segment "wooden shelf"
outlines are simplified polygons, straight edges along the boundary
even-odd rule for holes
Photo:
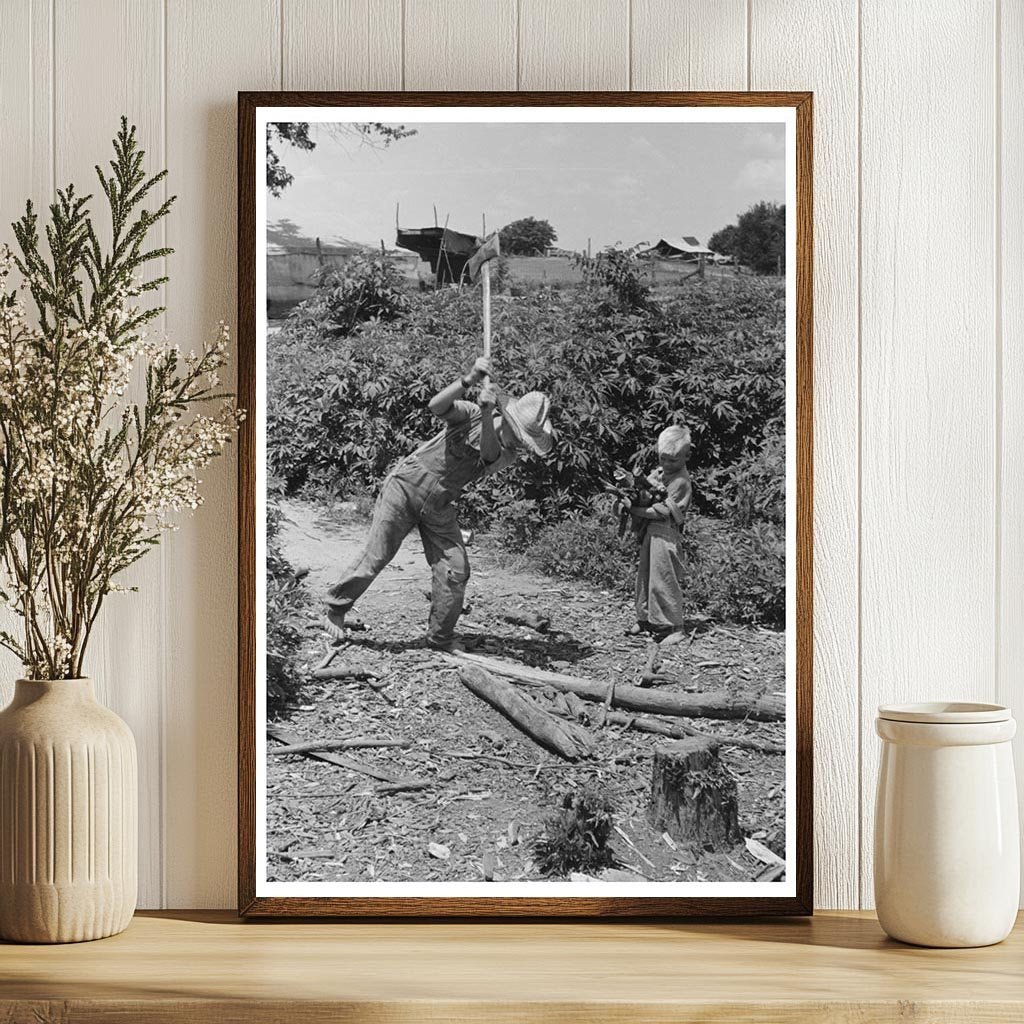
[[[845,912],[764,922],[406,923],[241,922],[230,912],[141,912],[126,933],[108,940],[67,946],[0,945],[0,1020],[7,1024],[93,1024],[100,1021],[240,1024],[247,1021],[359,1022],[363,1024],[453,1022],[596,1024],[708,1021],[749,1022],[950,1022],[976,1024],[1024,1021],[1024,924],[1002,945],[972,950],[925,950],[887,941],[871,914]]]

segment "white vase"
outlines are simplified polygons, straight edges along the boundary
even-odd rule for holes
[[[880,706],[876,729],[883,742],[876,804],[874,877],[875,899],[879,923],[891,937],[912,944],[937,947],[974,947],[999,942],[1009,934],[1017,914],[1019,894],[1019,838],[1017,801],[1011,742],[1017,728],[1008,708],[995,704],[930,703]]]
[[[137,896],[137,765],[134,738],[123,720],[96,701],[90,679],[47,681],[17,680],[13,701],[0,714],[0,939],[41,943],[72,942],[100,938],[122,931],[130,922]]]

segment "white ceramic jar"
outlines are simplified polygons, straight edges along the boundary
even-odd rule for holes
[[[880,924],[889,935],[904,942],[933,947],[974,947],[999,942],[1009,934],[1017,913],[1019,893],[1019,838],[1017,801],[1011,743],[1017,727],[1007,707],[991,704],[959,703],[928,703],[880,706],[876,729],[883,742],[876,804],[874,876],[875,901]]]

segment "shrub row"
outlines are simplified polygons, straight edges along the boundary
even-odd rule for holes
[[[619,466],[647,471],[655,466],[655,439],[667,423],[684,422],[692,428],[695,507],[685,534],[693,572],[690,590],[701,611],[718,618],[779,624],[782,618],[784,491],[784,288],[778,283],[748,278],[689,282],[676,298],[658,304],[645,297],[639,308],[631,290],[594,287],[540,292],[496,301],[494,312],[496,383],[513,395],[538,388],[550,394],[558,444],[550,460],[523,460],[507,473],[483,481],[465,494],[461,513],[468,524],[496,526],[506,546],[528,551],[548,571],[587,578],[602,585],[630,589],[636,551],[622,547],[603,505],[604,484]],[[414,296],[402,307],[378,300],[351,281],[344,286],[359,302],[362,321],[345,336],[336,327],[345,321],[337,286],[300,307],[268,347],[268,469],[290,493],[305,488],[345,495],[357,489],[374,489],[392,464],[439,428],[426,408],[431,396],[464,371],[481,349],[481,301],[476,289],[446,290]],[[371,283],[386,295],[390,286],[386,273],[374,271]],[[371,306],[387,312],[364,319]]]

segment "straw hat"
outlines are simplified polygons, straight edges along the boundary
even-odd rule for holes
[[[550,403],[548,397],[541,392],[532,391],[517,399],[498,394],[498,403],[503,418],[515,434],[519,442],[545,458],[551,453],[553,446],[553,430],[550,420]]]

